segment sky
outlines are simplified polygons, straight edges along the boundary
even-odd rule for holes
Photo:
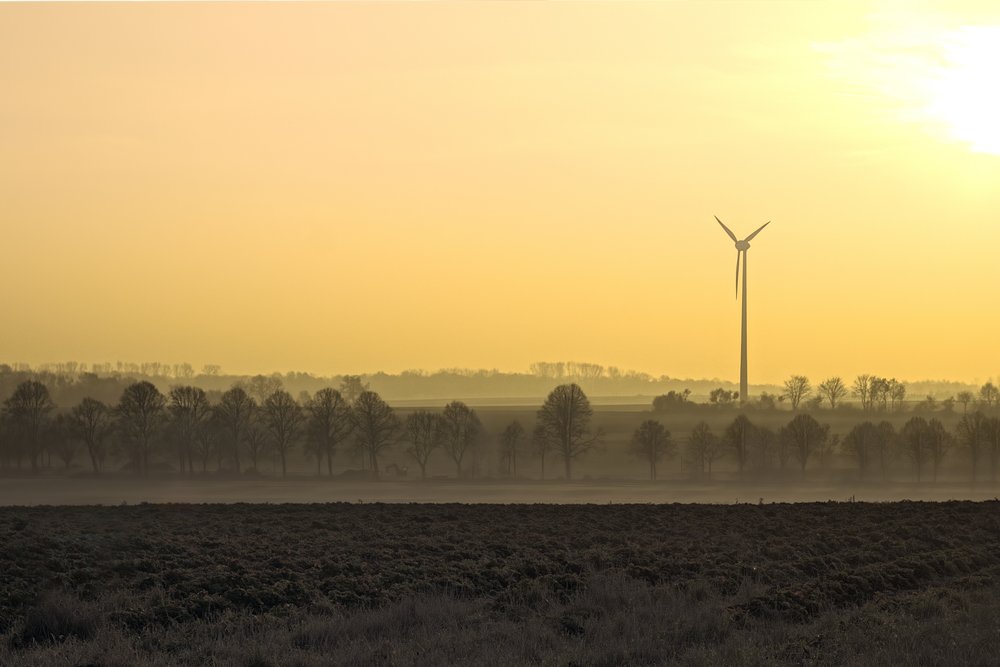
[[[871,373],[895,378],[976,381],[998,376],[1000,192],[1000,2],[802,3],[194,3],[0,4],[0,362],[147,361],[221,365],[226,372],[304,371],[325,374],[461,367],[524,371],[535,361],[576,360],[683,378],[739,379],[740,303],[734,297],[735,249],[713,215],[742,237],[770,220],[748,253],[750,383]]]

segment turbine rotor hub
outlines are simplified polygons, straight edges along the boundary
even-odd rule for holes
[[[744,251],[748,249],[750,245],[747,241],[743,240],[739,241],[735,244],[736,249],[740,251]]]

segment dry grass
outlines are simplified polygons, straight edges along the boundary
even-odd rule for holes
[[[684,587],[652,586],[619,573],[609,572],[592,577],[587,587],[563,599],[549,591],[529,588],[497,598],[461,599],[439,595],[390,603],[377,608],[349,611],[324,602],[282,613],[255,615],[231,612],[187,623],[159,623],[133,630],[117,619],[143,605],[156,605],[161,592],[149,591],[141,595],[108,594],[95,601],[83,601],[61,594],[47,596],[0,639],[0,664],[11,667],[46,666],[57,667],[159,665],[209,665],[241,667],[307,667],[325,665],[558,665],[562,666],[701,665],[994,665],[1000,644],[1000,587],[971,591],[928,590],[903,599],[873,602],[860,608],[828,611],[801,625],[776,618],[755,618],[732,614],[736,596],[725,598],[700,585]]]

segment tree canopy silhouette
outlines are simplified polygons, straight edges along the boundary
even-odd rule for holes
[[[595,447],[603,436],[602,429],[591,430],[590,423],[593,413],[588,399],[577,384],[565,384],[557,387],[550,393],[537,413],[535,438],[551,444],[551,448],[564,459],[566,479],[571,479],[571,462]]]

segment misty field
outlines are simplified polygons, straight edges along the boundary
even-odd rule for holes
[[[992,664],[1000,645],[1000,502],[898,503],[827,503],[801,504],[675,505],[462,505],[458,504],[174,505],[0,508],[0,664],[9,665],[435,665],[439,664],[566,665],[741,664]]]

